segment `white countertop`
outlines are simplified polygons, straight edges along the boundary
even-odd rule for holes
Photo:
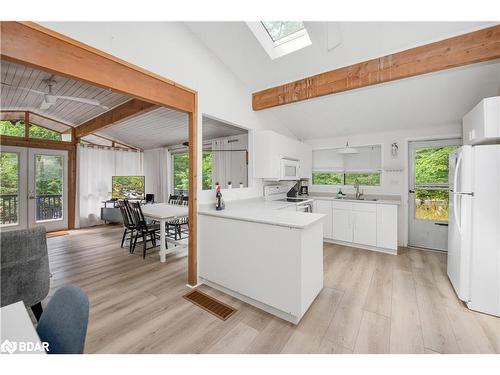
[[[266,201],[262,198],[240,200],[225,202],[226,206],[224,210],[220,211],[216,210],[214,204],[200,204],[198,212],[201,215],[206,215],[267,224],[281,226],[303,229],[316,222],[323,219],[325,215],[321,214],[298,212],[282,209],[296,204],[292,202]]]
[[[307,196],[312,199],[324,200],[343,201],[361,203],[384,204],[388,204],[399,205],[401,204],[401,200],[399,196],[389,195],[390,196],[384,195],[385,196],[379,195],[365,195],[364,197],[365,199],[358,200],[349,196],[341,199],[338,199],[335,193],[311,193]]]

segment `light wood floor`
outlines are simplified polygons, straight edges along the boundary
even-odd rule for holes
[[[295,326],[212,289],[201,286],[202,290],[240,310],[225,323],[180,297],[187,292],[186,281],[187,258],[180,256],[170,256],[164,264],[160,264],[157,252],[151,252],[144,261],[140,251],[133,255],[119,247],[122,231],[120,227],[107,226],[86,230],[71,231],[69,235],[48,239],[51,271],[53,275],[49,298],[58,287],[68,283],[76,284],[87,292],[91,306],[86,348],[86,353],[489,353],[500,352],[500,319],[467,310],[456,297],[445,273],[446,259],[445,254],[409,249],[404,249],[400,255],[394,256],[330,244],[324,245],[324,288],[299,325]]]

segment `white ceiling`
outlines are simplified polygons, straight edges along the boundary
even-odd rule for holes
[[[97,132],[97,134],[143,149],[152,149],[165,146],[178,145],[188,141],[188,119],[187,114],[166,108],[160,108],[112,126],[101,131]],[[247,131],[204,116],[202,123],[203,131],[202,136],[204,141],[205,140],[243,133]]]
[[[382,56],[399,51],[493,25],[496,23],[476,22],[304,22],[313,44],[298,51],[273,60],[269,57],[248,27],[245,22],[187,22],[186,24],[199,39],[253,92],[344,66]],[[328,39],[341,42],[335,49],[328,50]]]
[[[100,107],[68,100],[58,99],[56,104],[46,110],[38,109],[43,100],[43,95],[18,89],[17,87],[32,89],[47,92],[47,86],[42,80],[49,78],[51,74],[22,65],[16,64],[2,60],[0,65],[1,81],[14,87],[0,85],[0,106],[2,110],[28,110],[62,122],[72,126],[76,126],[105,112],[105,110]],[[102,105],[112,108],[127,101],[130,97],[84,83],[59,76],[54,76],[56,83],[53,88],[53,93],[57,95],[72,96],[98,100]]]
[[[270,113],[300,139],[308,139],[340,136],[366,132],[374,132],[454,123],[458,123],[466,112],[484,97],[498,95],[500,90],[500,61],[493,62],[454,69],[345,92],[264,110]],[[272,61],[244,22],[187,22],[188,26],[252,92],[306,77],[315,74],[359,62],[490,26],[495,23],[475,22],[304,22],[312,40],[312,45],[301,50],[279,58]],[[329,51],[328,44],[335,47]]]
[[[273,114],[299,138],[303,140],[400,129],[407,129],[455,123],[459,123],[464,115],[483,98],[500,94],[500,61],[486,63],[448,70],[336,94],[273,108],[266,110]]]

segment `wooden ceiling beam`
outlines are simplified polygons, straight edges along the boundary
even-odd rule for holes
[[[254,93],[252,97],[252,106],[255,111],[287,104],[373,85],[476,63],[493,60],[500,58],[500,25],[491,27],[399,52],[389,55],[340,68]]]
[[[158,108],[161,106],[138,99],[132,99],[82,124],[75,128],[76,132],[76,137],[80,138],[124,121],[135,117]]]
[[[127,95],[133,93],[134,97],[188,113],[195,111],[195,92],[171,81],[84,44],[78,41],[31,22],[1,21],[0,26],[1,41],[0,48],[0,58],[16,63],[30,66],[34,68],[82,81],[86,83]]]

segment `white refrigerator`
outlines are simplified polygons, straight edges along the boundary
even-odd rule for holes
[[[449,160],[450,191],[449,200],[448,253],[447,274],[459,298],[466,303],[469,309],[493,315],[500,316],[500,145],[465,145],[450,155]]]

